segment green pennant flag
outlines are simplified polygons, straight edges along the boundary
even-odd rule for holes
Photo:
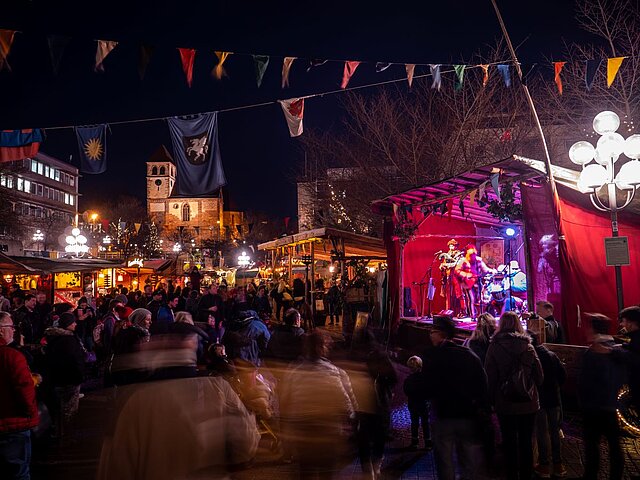
[[[455,89],[457,91],[462,89],[463,85],[464,73],[466,66],[467,65],[453,65],[456,76]]]
[[[269,56],[263,55],[252,55],[255,63],[256,79],[258,88],[260,88],[262,81],[264,75],[268,66],[269,60]]]

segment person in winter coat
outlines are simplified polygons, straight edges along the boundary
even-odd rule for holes
[[[429,422],[429,403],[425,392],[422,375],[422,359],[417,356],[413,356],[408,359],[407,364],[412,373],[405,379],[403,386],[403,390],[407,398],[407,404],[411,421],[411,448],[418,448],[419,442],[420,423],[423,431],[423,440],[426,449],[431,449],[432,445]]]
[[[588,351],[583,355],[581,372],[578,381],[578,398],[583,416],[583,421],[585,452],[585,470],[583,478],[587,480],[596,480],[598,476],[600,459],[600,441],[602,436],[606,438],[609,448],[609,457],[610,467],[609,478],[619,480],[623,478],[624,460],[624,455],[619,441],[618,424],[616,413],[618,393],[625,380],[624,371],[611,355],[600,353],[601,348],[610,349],[614,347],[613,337],[609,334],[611,321],[606,316],[598,314],[591,314],[590,323],[592,335],[592,342]]]
[[[564,477],[568,474],[562,460],[561,451],[560,425],[562,414],[562,405],[560,393],[560,388],[566,379],[566,370],[557,355],[539,343],[539,335],[531,334],[532,342],[541,364],[544,376],[544,380],[539,389],[540,408],[536,417],[536,438],[538,449],[538,465],[535,469],[537,475],[542,478],[550,478],[552,473],[554,477]],[[553,463],[553,469],[551,469],[550,459]],[[549,450],[549,443],[551,448],[551,456]]]
[[[342,301],[342,296],[339,288],[335,281],[332,281],[327,293],[327,298],[328,312],[330,319],[330,325],[339,324],[341,311]]]
[[[238,318],[229,323],[228,327],[222,340],[231,359],[241,358],[250,362],[257,366],[260,366],[260,357],[267,348],[271,336],[266,326],[257,316],[256,312],[249,310],[237,312]]]
[[[301,321],[300,313],[296,310],[292,308],[285,312],[284,317],[284,325],[277,325],[271,334],[265,355],[276,363],[279,361],[283,363],[288,363],[298,358],[302,352],[302,341],[304,330],[300,327]]]
[[[484,313],[478,317],[476,327],[470,338],[465,341],[464,345],[471,349],[479,358],[484,366],[487,352],[491,338],[496,329],[496,319],[489,313]]]
[[[47,367],[45,380],[53,389],[55,401],[51,409],[54,423],[58,428],[62,427],[62,421],[68,422],[78,410],[80,387],[84,379],[86,351],[80,340],[75,334],[76,318],[73,313],[68,312],[61,315],[58,321],[58,327],[51,327],[45,330],[45,356]],[[57,434],[61,434],[59,429]]]
[[[178,312],[175,318],[175,323],[170,324],[169,331],[170,334],[186,338],[193,338],[196,342],[196,356],[198,363],[204,360],[205,345],[210,342],[210,336],[202,329],[194,324],[192,315],[187,312]]]
[[[498,328],[490,343],[485,362],[485,369],[488,377],[490,398],[498,416],[505,450],[508,480],[530,479],[533,472],[532,440],[535,417],[540,407],[538,388],[542,385],[544,378],[541,364],[529,337],[525,332],[517,313],[508,311],[502,314]],[[514,372],[521,372],[520,382],[512,381]]]
[[[39,420],[36,398],[35,386],[25,358],[17,349],[8,346],[13,340],[15,327],[10,314],[6,312],[0,312],[0,386],[0,452],[0,478],[9,480],[30,478],[31,442],[31,429],[38,426]]]
[[[137,308],[128,315],[128,321],[129,327],[120,329],[114,341],[114,352],[116,355],[121,354],[131,353],[137,350],[140,344],[148,342],[150,337],[149,329],[151,324],[151,312],[143,308]]]

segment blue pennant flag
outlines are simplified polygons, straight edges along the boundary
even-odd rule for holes
[[[80,169],[82,173],[91,174],[100,174],[106,171],[107,167],[106,136],[107,124],[85,127],[75,127],[78,142],[80,157]]]
[[[208,195],[213,193],[226,184],[226,180],[222,165],[218,141],[217,112],[212,112],[196,115],[188,119],[176,117],[168,118],[174,154],[177,166],[177,177],[173,195],[189,196]]]
[[[496,66],[498,67],[497,68],[501,73],[503,77],[506,88],[511,86],[511,84],[510,65],[506,64],[500,64]]]

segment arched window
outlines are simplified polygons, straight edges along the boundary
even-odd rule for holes
[[[159,172],[160,175],[164,175],[166,174],[166,170],[164,166],[161,166]]]
[[[190,221],[190,207],[188,203],[185,203],[182,207],[182,221],[186,222]]]
[[[151,173],[152,175],[156,175],[158,174],[158,170],[156,166],[153,166],[152,169]]]

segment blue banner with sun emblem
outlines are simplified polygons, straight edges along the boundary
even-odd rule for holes
[[[99,174],[105,172],[107,168],[106,154],[106,134],[107,124],[101,125],[75,128],[78,142],[80,157],[80,172],[87,174]]]
[[[192,116],[188,118],[172,117],[167,119],[171,135],[173,150],[177,168],[176,182],[172,196],[191,196],[210,195],[226,184],[226,180],[222,165],[218,141],[217,112],[211,112]]]

